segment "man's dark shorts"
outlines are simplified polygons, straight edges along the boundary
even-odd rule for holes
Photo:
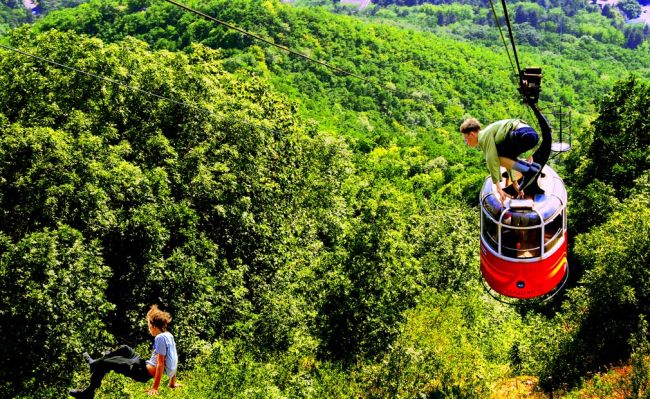
[[[535,130],[531,127],[527,126],[515,130],[506,135],[505,139],[500,143],[496,145],[498,155],[501,157],[505,157],[516,161],[519,155],[535,147],[539,141],[539,137]]]
[[[145,382],[151,379],[151,376],[148,371],[146,365],[146,361],[138,356],[133,349],[128,346],[124,345],[118,349],[107,354],[93,363],[91,366],[91,371],[97,370],[105,373],[111,370],[131,378],[139,382]]]

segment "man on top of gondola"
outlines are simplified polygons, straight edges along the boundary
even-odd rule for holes
[[[503,203],[507,196],[500,184],[501,178],[500,165],[510,171],[515,170],[523,175],[523,180],[519,183],[513,178],[513,186],[520,198],[525,194],[519,189],[539,172],[540,165],[534,162],[530,163],[518,159],[519,155],[535,147],[540,139],[537,133],[531,126],[518,119],[508,119],[495,122],[482,129],[479,122],[474,118],[468,118],[460,126],[460,130],[467,145],[471,147],[478,146],[485,155],[486,163],[499,199]]]

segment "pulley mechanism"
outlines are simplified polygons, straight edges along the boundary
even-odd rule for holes
[[[528,67],[523,70],[520,70],[520,85],[519,90],[527,104],[531,106],[538,103],[539,96],[541,89],[542,69],[539,67]]]

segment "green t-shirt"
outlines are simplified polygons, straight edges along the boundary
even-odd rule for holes
[[[478,146],[485,155],[487,167],[492,179],[495,184],[501,181],[500,164],[499,157],[496,146],[503,141],[508,133],[513,130],[514,126],[519,122],[519,119],[509,119],[497,121],[487,126],[478,133]]]

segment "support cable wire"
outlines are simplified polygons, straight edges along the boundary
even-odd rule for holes
[[[0,43],[0,48],[15,52],[22,55],[30,57],[44,63],[48,63],[59,67],[98,79],[103,80],[127,89],[139,92],[159,99],[168,101],[178,105],[193,107],[201,107],[197,104],[193,104],[172,99],[166,97],[137,87],[131,86],[125,83],[109,78],[88,72],[52,60],[9,46]],[[210,110],[203,108],[207,111]]]
[[[554,118],[555,126],[555,130],[560,133],[556,136],[558,142],[556,143],[557,147],[552,149],[553,153],[550,159],[554,159],[570,149],[572,145],[572,132],[571,109],[570,105],[566,111],[566,116],[568,120],[563,120],[563,116],[565,115],[562,104],[556,107],[560,110],[556,112],[553,106],[549,107],[551,114]],[[560,36],[558,46],[559,52],[559,56],[563,56],[564,29],[566,16],[563,16],[560,21]],[[556,84],[555,93],[555,97],[560,99],[558,87]],[[564,134],[566,126],[566,135]],[[559,124],[557,119],[559,116]],[[567,143],[563,140],[567,139]]]
[[[506,2],[506,0],[501,0],[502,6],[511,44],[516,65],[515,76],[517,77],[520,94],[522,95],[524,102],[533,113],[540,126],[542,137],[542,142],[533,155],[533,160],[541,165],[540,172],[548,160],[551,151],[552,137],[552,131],[548,120],[542,113],[537,105],[537,101],[539,93],[539,84],[541,80],[541,75],[534,75],[526,76],[526,71],[521,70],[515,42]],[[536,182],[539,176],[539,171],[533,179],[529,179],[525,186],[521,188],[524,190]],[[530,81],[528,81],[532,76],[537,78],[537,87],[530,87]],[[495,19],[498,19],[493,6],[493,11]],[[504,44],[507,52],[507,46],[504,40]]]
[[[196,109],[207,113],[220,119],[220,122],[227,121],[229,117],[215,112],[197,103],[180,101],[149,91],[129,85],[123,82],[89,72],[42,57],[4,44],[0,43],[0,48],[14,52],[34,59],[42,63],[48,63],[56,66],[65,69],[88,76],[111,83],[112,84],[162,100],[178,105]],[[251,123],[241,119],[236,119],[237,122],[250,127],[265,130],[270,133],[279,134],[279,131],[262,125]]]
[[[516,80],[517,80],[520,90],[523,94],[524,86],[521,74],[521,70],[512,27],[509,16],[506,0],[501,0],[502,7],[503,9],[505,22],[508,29],[509,37],[516,66],[514,65],[505,39],[499,22],[495,7],[492,0],[489,0],[495,20],[497,26],[505,49]]]
[[[211,16],[205,13],[173,0],[163,0],[176,6],[201,17],[241,33],[254,39],[260,41],[296,56],[317,64],[344,75],[350,76],[383,89],[394,92],[406,97],[412,97],[412,96],[399,90],[399,89],[389,87],[379,82],[370,79],[364,76],[349,71],[320,60],[314,58],[291,49],[285,46],[277,44],[270,40],[226,22]]]
[[[514,65],[507,45],[506,40],[501,27],[496,11],[493,1],[494,0],[489,0],[492,11],[495,21],[495,23],[498,29],[503,44],[510,63],[514,73],[514,77],[517,78],[518,74],[517,70],[516,70]]]
[[[507,7],[506,0],[501,0],[503,9],[504,11],[504,16],[506,24],[507,25],[510,39],[514,57],[517,69],[517,71],[521,71],[521,70],[517,53],[514,37]]]

